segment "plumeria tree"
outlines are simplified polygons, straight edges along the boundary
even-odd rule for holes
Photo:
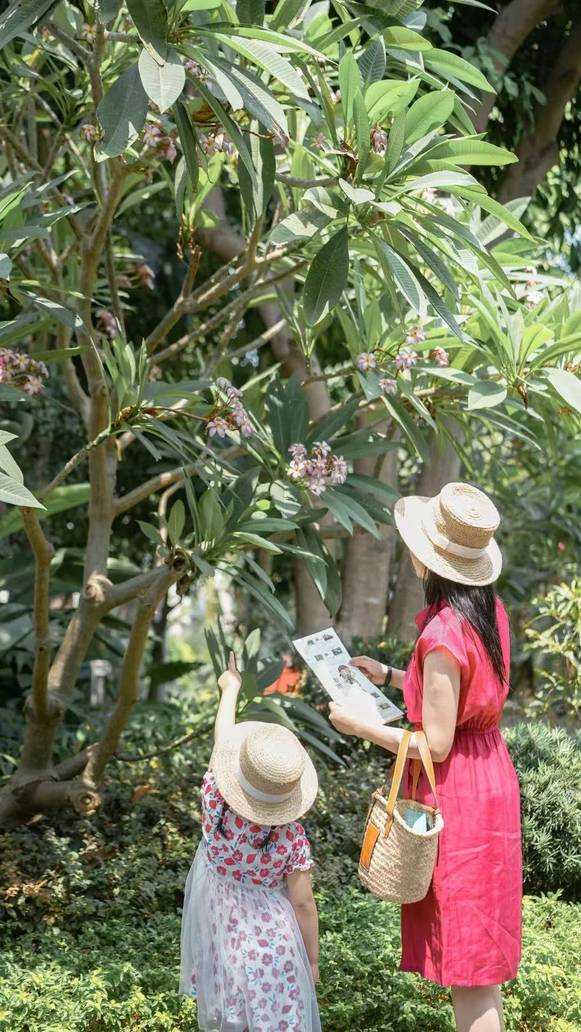
[[[481,216],[530,241],[513,205],[502,208],[465,168],[475,164],[510,164],[514,156],[476,135],[468,113],[476,92],[491,90],[482,74],[458,56],[428,44],[419,3],[317,3],[283,0],[268,13],[261,1],[173,0],[18,3],[0,17],[0,45],[3,49],[1,230],[5,317],[0,329],[2,397],[11,399],[11,427],[0,442],[0,497],[17,508],[3,517],[0,534],[24,532],[35,561],[33,618],[35,649],[23,748],[17,768],[0,796],[0,820],[8,825],[39,811],[69,806],[86,813],[98,806],[103,778],[137,699],[141,663],[154,615],[170,589],[182,595],[201,579],[223,570],[290,633],[295,625],[256,554],[292,555],[332,616],[341,608],[341,580],[334,544],[361,531],[381,540],[395,493],[375,472],[400,440],[422,454],[444,411],[462,414],[507,403],[517,423],[532,385],[547,403],[576,407],[570,372],[559,367],[564,349],[543,350],[547,335],[522,346],[539,359],[534,369],[496,339],[496,363],[480,338],[482,324],[520,332],[522,303],[501,262],[470,223]],[[113,707],[95,741],[81,752],[54,763],[55,737],[73,698],[81,666],[99,629],[128,603],[134,606]],[[26,485],[7,445],[48,371],[65,385],[85,440],[45,483]],[[130,217],[162,191],[168,203],[182,285],[162,316],[147,326],[135,309],[133,288],[154,285],[154,269],[131,245]],[[51,517],[72,500],[86,506],[86,537],[78,603],[55,614],[50,599],[61,591],[51,540]],[[139,521],[146,556],[141,569],[124,577],[115,558],[117,524],[148,502],[151,519]],[[345,360],[335,369],[323,369],[318,352],[330,333],[338,334]],[[467,303],[465,283],[488,292],[479,309]],[[149,468],[141,483],[125,487],[127,465]],[[240,339],[257,314],[263,324],[255,337]],[[336,402],[330,390],[333,378],[345,388]],[[255,665],[247,691],[259,687]],[[85,468],[85,482],[68,480]],[[254,365],[234,365],[249,354]],[[126,329],[138,324],[137,340]]]

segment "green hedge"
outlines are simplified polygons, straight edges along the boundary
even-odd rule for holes
[[[191,1032],[196,1026],[194,1004],[177,995],[179,915],[175,908],[141,917],[132,907],[123,921],[105,914],[100,921],[84,922],[74,934],[64,926],[46,925],[28,933],[3,953],[0,969],[0,1032],[159,1032]],[[448,993],[414,976],[397,973],[399,955],[398,908],[378,903],[352,886],[338,894],[320,893],[322,956],[320,998],[324,1032],[452,1032],[454,1026]],[[506,989],[507,1032],[577,1032],[581,1025],[581,998],[578,976],[577,952],[581,934],[581,913],[578,907],[549,898],[525,900],[524,959],[520,978]]]

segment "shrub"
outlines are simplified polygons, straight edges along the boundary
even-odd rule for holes
[[[535,670],[540,680],[540,687],[536,692],[530,708],[542,712],[550,710],[578,716],[581,708],[581,576],[574,576],[569,583],[563,582],[555,585],[542,597],[533,599],[536,615],[526,628],[526,651],[536,659]]]
[[[581,896],[581,732],[573,736],[562,729],[553,729],[539,723],[522,723],[506,731],[506,739],[521,783],[524,878],[527,890],[531,892],[561,891],[564,897],[579,901]]]
[[[186,1032],[195,1028],[195,1005],[177,995],[179,940],[179,916],[175,907],[143,917],[131,906],[123,916],[85,922],[73,934],[65,923],[31,930],[2,955],[0,987],[0,1032],[156,1032]],[[410,974],[399,974],[399,918],[397,908],[378,902],[353,887],[338,894],[320,893],[322,956],[322,981],[319,994],[324,1032],[451,1032],[454,1026],[447,992]],[[581,934],[580,908],[552,898],[525,900],[524,959],[519,978],[506,989],[507,1032],[577,1032],[581,1021],[581,1005],[576,976],[577,945]]]

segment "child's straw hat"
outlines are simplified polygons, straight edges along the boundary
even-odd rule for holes
[[[212,768],[219,791],[232,810],[242,817],[258,824],[271,826],[287,824],[305,814],[313,804],[318,790],[318,778],[313,763],[295,735],[287,729],[278,725],[248,720],[236,725],[226,739],[215,747],[212,759]]]
[[[399,499],[395,506],[394,515],[398,531],[411,552],[430,570],[449,580],[469,585],[485,585],[496,581],[502,569],[502,555],[493,535],[500,523],[499,513],[489,497],[477,488],[465,483],[449,483],[433,498],[410,496]]]

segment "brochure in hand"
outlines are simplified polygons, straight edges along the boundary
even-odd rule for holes
[[[390,723],[404,716],[403,712],[390,702],[379,688],[374,685],[360,670],[350,664],[351,657],[333,628],[328,628],[292,641],[295,647],[333,700],[361,718],[377,724]]]

